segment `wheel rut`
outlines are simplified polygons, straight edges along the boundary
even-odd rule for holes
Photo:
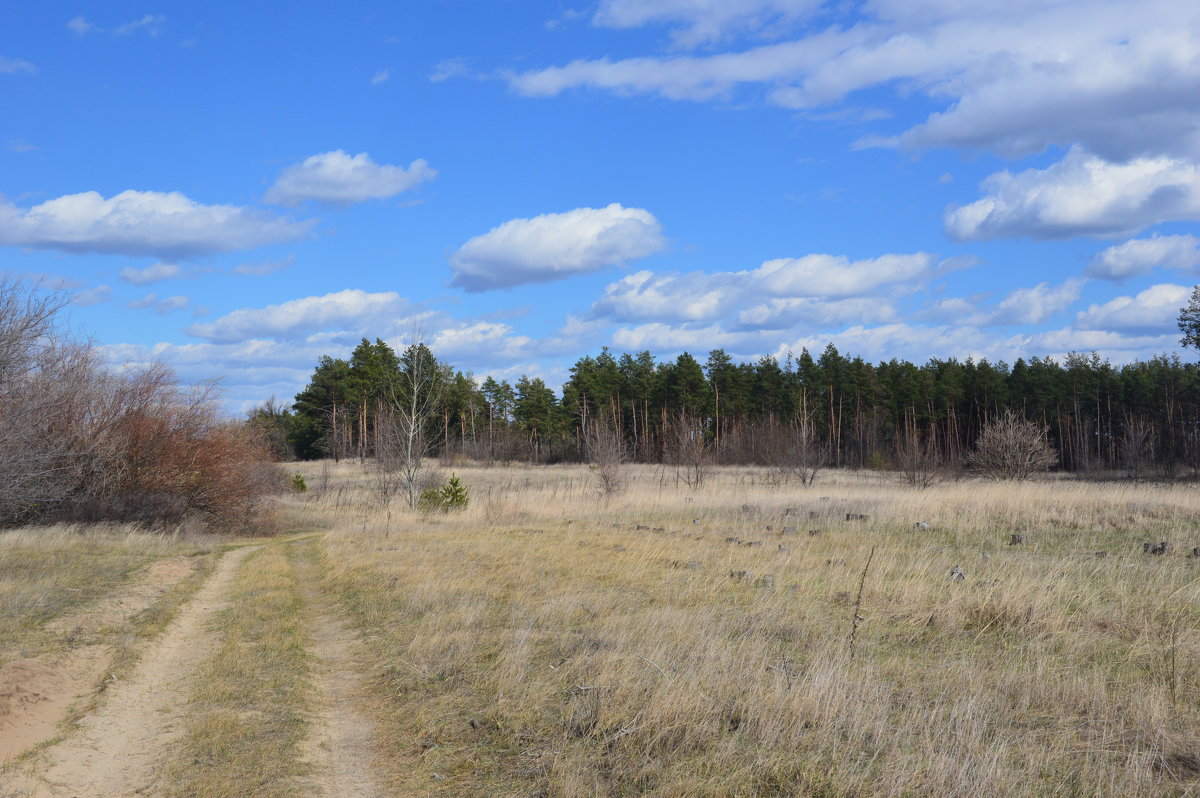
[[[329,605],[318,583],[319,577],[316,565],[302,552],[296,557],[300,589],[309,621],[312,644],[315,705],[310,732],[304,747],[304,758],[313,768],[311,780],[315,794],[327,798],[374,798],[385,795],[376,776],[374,744],[377,734],[366,710],[367,701],[362,674],[363,651],[359,638],[346,621]]]
[[[13,771],[0,774],[0,798],[35,798],[65,796],[102,796],[113,797],[155,795],[159,766],[174,740],[181,734],[189,680],[196,668],[212,651],[218,638],[210,628],[214,616],[226,605],[228,588],[240,563],[254,547],[244,547],[225,553],[212,576],[180,610],[161,637],[148,647],[130,676],[109,686],[101,706],[80,721],[77,728],[60,742],[45,749]]]

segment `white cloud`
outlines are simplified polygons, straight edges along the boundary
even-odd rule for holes
[[[1044,239],[1084,235],[1107,236],[1130,234],[1159,222],[1175,220],[1200,220],[1200,167],[1185,161],[1166,157],[1138,158],[1122,164],[1108,162],[1074,147],[1061,161],[1045,169],[1030,169],[1016,174],[1006,171],[995,174],[983,181],[987,196],[968,205],[947,210],[945,221],[946,233],[959,240],[981,240],[1013,236],[1025,236]]]
[[[775,296],[846,297],[868,293],[886,285],[909,282],[930,275],[935,265],[934,256],[921,252],[903,255],[888,254],[877,258],[851,261],[844,256],[817,254],[767,261],[755,272],[754,279]]]
[[[1187,304],[1191,291],[1188,287],[1170,284],[1156,284],[1132,297],[1121,296],[1099,305],[1093,304],[1086,310],[1078,314],[1074,326],[1079,329],[1153,334],[1175,329],[1180,309]]]
[[[385,68],[376,72],[370,80],[371,85],[378,85],[387,81],[390,77],[390,69]]]
[[[208,323],[191,325],[186,332],[190,335],[216,342],[227,343],[266,337],[293,339],[318,330],[343,330],[357,331],[375,327],[404,327],[415,314],[408,301],[395,292],[370,293],[357,289],[347,289],[335,293],[292,300],[262,308],[250,308],[237,310]]]
[[[171,263],[159,262],[141,269],[126,267],[120,272],[120,280],[135,285],[147,285],[166,280],[179,278],[184,274],[180,266]]]
[[[105,285],[99,285],[94,287],[77,292],[72,298],[72,304],[82,307],[92,306],[106,302],[111,299],[111,290],[109,286]]]
[[[67,195],[24,209],[0,200],[0,245],[62,250],[67,252],[155,256],[170,260],[205,254],[251,248],[270,243],[295,240],[307,236],[314,222],[298,222],[261,211],[227,205],[202,205],[177,192],[165,193],[128,190],[106,199],[96,192]]]
[[[744,333],[733,333],[716,324],[701,327],[672,325],[655,322],[631,327],[618,328],[612,335],[612,342],[619,349],[632,352],[646,350],[675,353],[682,351],[705,352],[717,348],[729,349],[739,353],[751,336]]]
[[[7,141],[7,149],[12,152],[20,154],[38,150],[38,147],[29,143],[23,139],[15,139]]]
[[[96,26],[89,22],[81,15],[74,17],[66,23],[66,27],[78,36],[82,37],[91,32],[101,30]]]
[[[114,29],[113,36],[120,36],[130,35],[139,32],[144,32],[152,37],[156,37],[161,33],[166,21],[166,16],[147,14],[141,18],[121,25]]]
[[[719,318],[731,310],[741,298],[748,272],[665,274],[658,274],[648,271],[638,271],[608,285],[603,295],[593,305],[593,314],[623,321],[697,321]]]
[[[548,213],[529,219],[513,219],[467,241],[451,258],[451,267],[455,275],[452,284],[468,291],[484,291],[530,283],[547,282],[623,264],[661,251],[666,245],[659,222],[650,212],[613,203],[604,208],[581,208],[563,213]]]
[[[408,190],[436,176],[437,172],[421,159],[413,161],[408,168],[374,163],[366,152],[352,156],[341,150],[337,150],[307,157],[303,162],[287,167],[264,197],[267,202],[295,206],[312,199],[329,205],[344,206],[373,199],[384,199]]]
[[[1157,234],[1148,238],[1131,240],[1105,249],[1096,256],[1085,271],[1089,276],[1110,280],[1119,280],[1148,273],[1155,268],[1166,268],[1192,272],[1200,271],[1200,238],[1190,235],[1171,235],[1163,236]]]
[[[593,18],[593,23],[599,26],[615,28],[634,28],[650,23],[668,23],[683,26],[673,29],[672,36],[677,45],[690,46],[717,41],[740,31],[753,31],[786,23],[816,10],[821,5],[820,0],[601,0]]]
[[[740,326],[753,329],[790,329],[802,326],[833,325],[855,322],[864,323],[875,323],[891,321],[899,316],[896,308],[889,302],[872,297],[860,297],[829,300],[821,298],[801,297],[797,298],[776,299],[746,308],[738,314],[737,319]]]
[[[1043,282],[1031,287],[1023,287],[1011,291],[992,308],[980,307],[987,294],[967,298],[959,297],[947,297],[930,302],[913,317],[928,321],[949,322],[960,326],[979,327],[1040,324],[1066,309],[1077,300],[1087,280],[1073,277],[1058,285]]]
[[[256,263],[245,263],[235,266],[232,270],[233,274],[265,276],[291,267],[295,260],[294,255],[289,254],[283,259],[267,260]]]
[[[461,362],[466,359],[475,364],[508,361],[527,355],[526,349],[534,340],[526,336],[515,335],[512,327],[507,324],[483,321],[442,329],[431,338],[430,346],[439,356]]]
[[[512,87],[523,94],[547,96],[580,86],[626,94],[653,93],[675,99],[700,100],[728,96],[740,86],[760,84],[770,100],[781,106],[807,110],[844,103],[856,92],[883,87],[902,100],[912,96],[942,105],[922,122],[890,140],[905,147],[984,147],[1012,157],[1078,144],[1110,161],[1157,155],[1200,157],[1200,61],[1197,57],[1200,6],[1175,0],[1145,0],[1135,8],[1126,0],[1077,0],[959,3],[870,0],[855,7],[862,15],[850,25],[836,7],[794,40],[706,55],[583,60],[507,75]],[[597,10],[597,23],[623,27],[660,22],[681,23],[677,35],[683,44],[711,41],[753,28],[760,19],[803,17],[807,3],[764,0],[608,0]]]
[[[455,78],[469,77],[472,73],[466,58],[450,58],[442,61],[435,65],[434,69],[429,78],[430,81],[436,83]]]
[[[33,64],[23,59],[16,59],[0,56],[0,74],[17,74],[21,73],[32,74],[37,74],[37,69]]]
[[[1080,279],[1070,279],[1055,287],[1045,282],[1029,288],[1021,288],[1012,292],[1000,302],[995,312],[988,320],[988,324],[1013,324],[1018,325],[1039,324],[1066,308],[1077,300],[1085,281]]]
[[[190,298],[179,295],[174,295],[166,297],[157,303],[154,309],[156,314],[164,315],[170,312],[188,307],[190,304]]]
[[[883,320],[893,311],[890,306],[876,298],[864,303],[841,301],[875,294],[887,287],[891,295],[907,293],[941,270],[960,265],[951,261],[936,262],[933,256],[922,252],[910,254],[887,254],[877,258],[852,261],[844,256],[816,254],[765,261],[758,269],[732,272],[668,274],[639,271],[608,285],[591,309],[593,317],[609,317],[620,321],[697,322],[726,318],[742,307],[738,320],[745,326],[779,326],[788,313],[811,320],[849,319],[854,307],[869,312],[870,319]]]

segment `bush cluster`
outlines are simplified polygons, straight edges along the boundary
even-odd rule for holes
[[[267,496],[282,487],[283,479],[257,433],[246,425],[221,416],[212,387],[182,388],[171,371],[160,365],[117,373],[103,366],[93,346],[73,339],[57,327],[54,319],[65,303],[61,297],[39,295],[12,283],[0,283],[0,525],[46,520],[131,521],[157,525],[196,519],[227,530],[242,530],[254,524]]]

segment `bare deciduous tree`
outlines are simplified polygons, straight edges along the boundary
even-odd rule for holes
[[[1047,470],[1058,462],[1057,456],[1047,441],[1048,427],[1024,419],[1012,410],[1006,410],[999,416],[992,419],[983,429],[976,443],[975,450],[968,455],[968,464],[987,478],[1002,480],[1023,480],[1036,473]]]
[[[376,441],[386,449],[383,461],[377,460],[376,469],[394,469],[399,476],[399,484],[411,509],[417,508],[422,488],[422,470],[426,460],[436,449],[440,427],[436,423],[444,396],[444,379],[436,359],[418,334],[413,333],[413,342],[401,356],[401,369],[389,402],[390,419],[387,423],[386,436]]]

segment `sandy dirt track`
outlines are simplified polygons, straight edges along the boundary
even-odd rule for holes
[[[43,751],[15,773],[0,774],[0,798],[67,796],[125,796],[154,795],[159,762],[181,730],[181,701],[188,695],[187,683],[196,666],[210,654],[216,638],[209,628],[214,615],[224,606],[226,593],[237,568],[252,548],[240,548],[226,554],[211,577],[188,602],[126,680],[111,684],[100,707],[81,721],[78,729],[63,741]]]

